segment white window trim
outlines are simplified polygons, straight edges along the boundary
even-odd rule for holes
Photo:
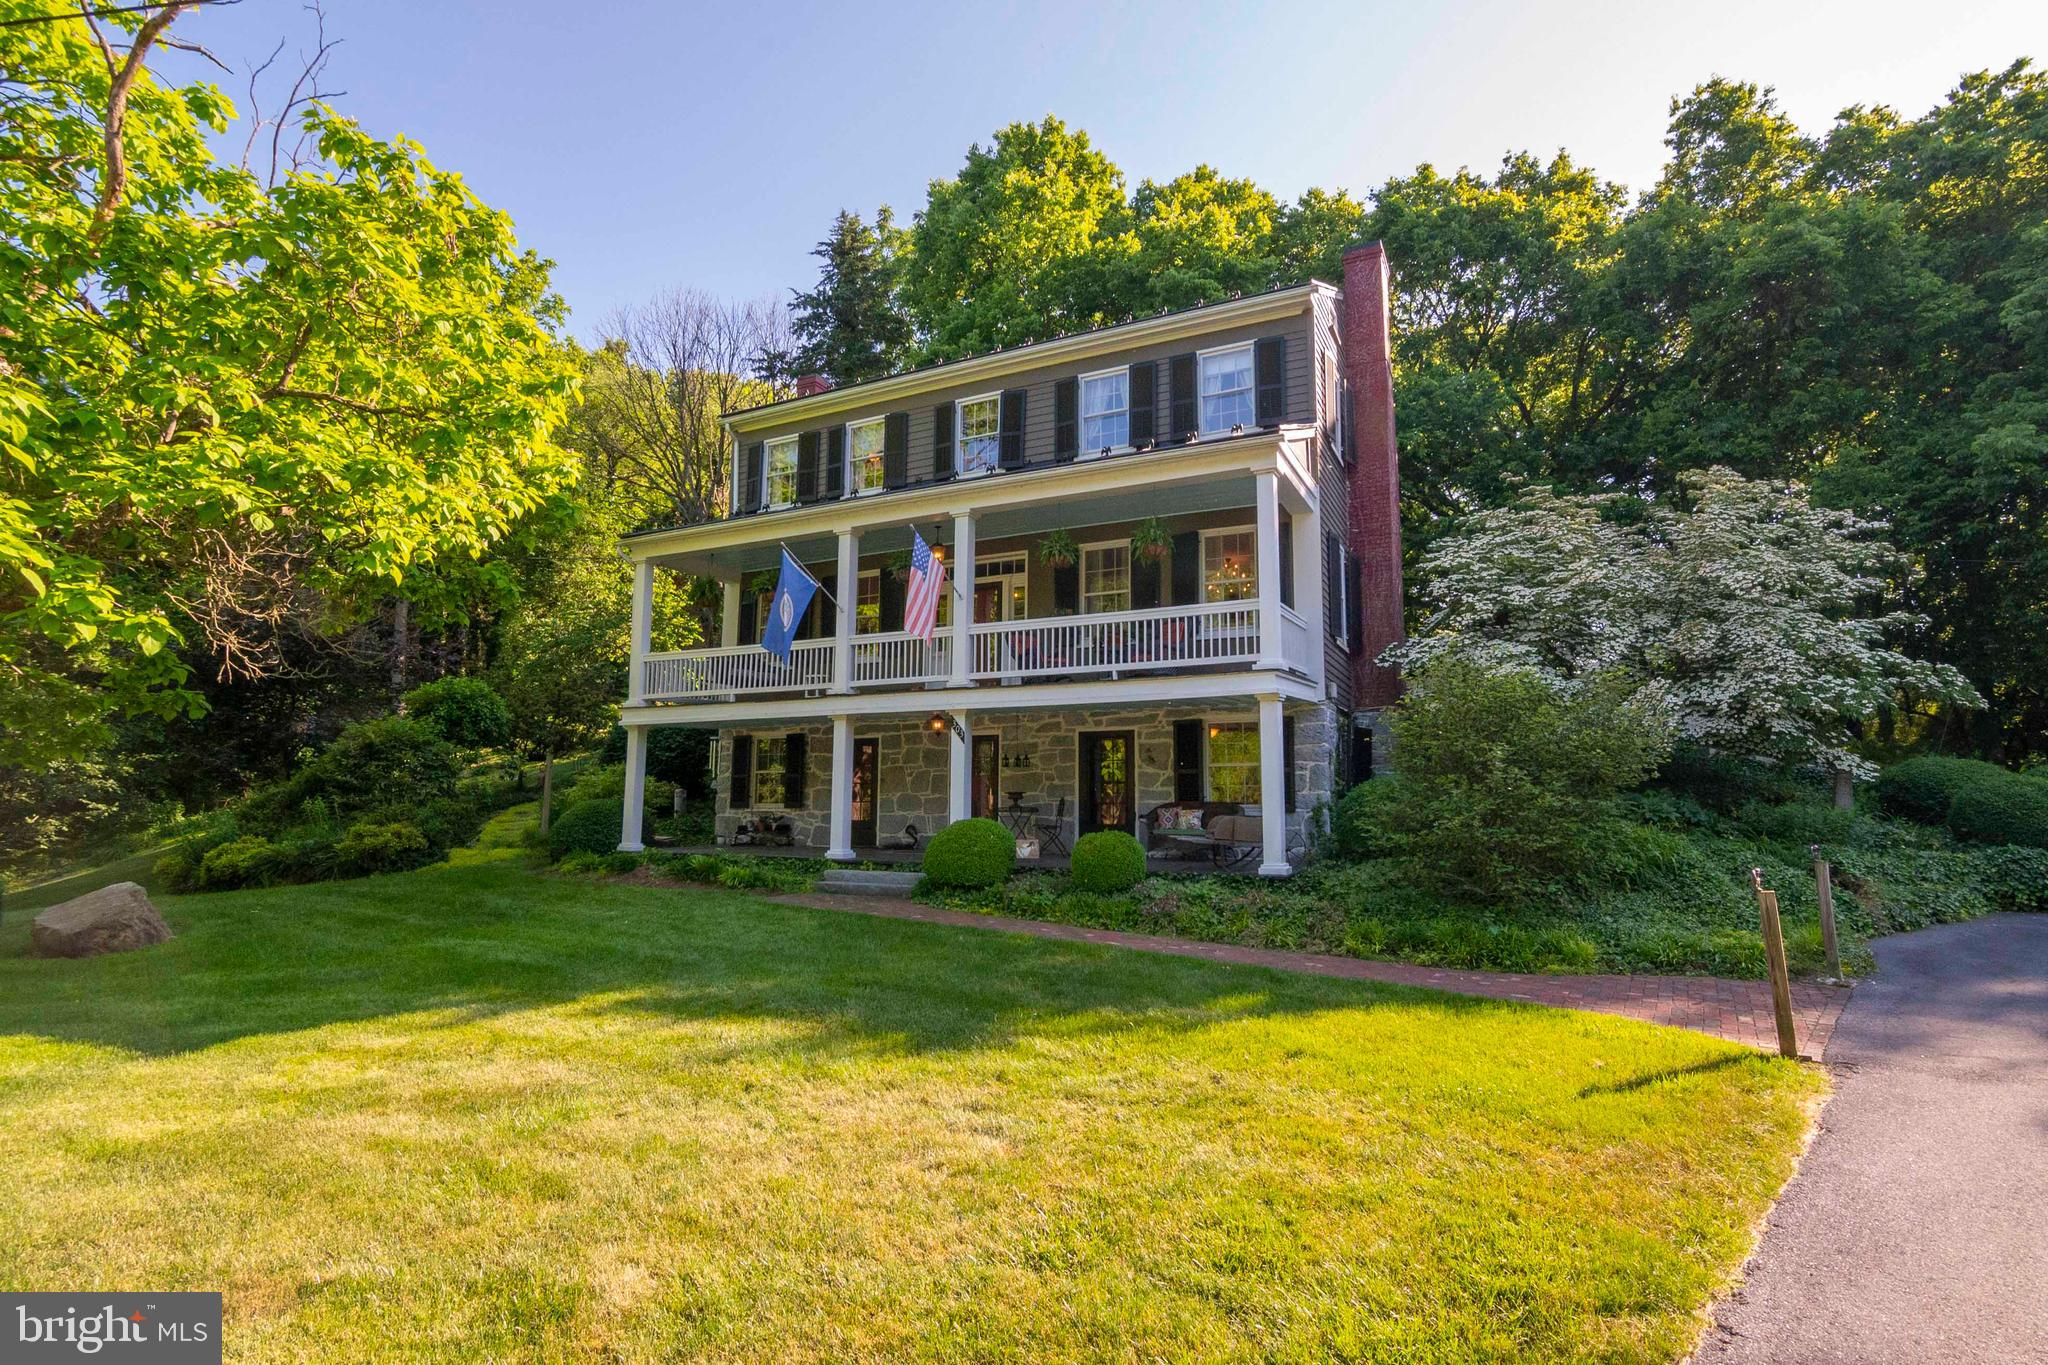
[[[1094,613],[1089,610],[1088,599],[1086,558],[1090,550],[1122,549],[1127,555],[1127,582],[1125,590],[1127,605],[1122,610],[1131,610],[1127,602],[1134,594],[1134,577],[1136,556],[1128,538],[1083,543],[1077,547],[1079,552],[1076,564],[1078,577],[1077,586],[1077,609],[1079,615],[1110,614],[1115,613]]]
[[[1076,376],[1075,404],[1076,408],[1076,459],[1083,461],[1132,452],[1136,447],[1131,443],[1129,422],[1131,397],[1129,377],[1131,366],[1127,364],[1083,373]],[[1083,405],[1087,381],[1104,378],[1121,373],[1125,378],[1125,404],[1122,411],[1126,419],[1126,437],[1124,442],[1114,447],[1094,448],[1083,446],[1081,440],[1088,417]]]
[[[775,732],[767,734],[749,733],[752,740],[751,767],[749,779],[749,809],[775,809],[788,810],[787,793],[789,782],[786,746],[787,732]],[[764,741],[780,742],[785,745],[783,787],[781,799],[775,803],[766,803],[759,798],[762,748]]]
[[[955,478],[978,478],[994,472],[1000,467],[1001,445],[1001,401],[1003,393],[1001,389],[958,399],[954,405],[955,424],[954,445]],[[995,436],[996,446],[996,463],[983,470],[967,471],[964,466],[965,443],[964,424],[965,408],[969,405],[992,401],[996,405],[997,427]]]
[[[886,484],[886,452],[884,455],[884,480],[874,488],[860,488],[855,477],[854,430],[862,427],[877,426],[883,428],[885,453],[886,451],[886,415],[849,421],[844,424],[843,442],[845,467],[843,473],[843,484],[848,496],[872,496],[888,491]]]
[[[1197,436],[1202,439],[1233,434],[1229,429],[1213,429],[1203,426],[1203,406],[1202,375],[1203,363],[1208,357],[1240,351],[1246,352],[1252,359],[1251,382],[1246,391],[1252,395],[1254,422],[1245,424],[1248,431],[1256,422],[1257,384],[1255,344],[1251,341],[1240,341],[1198,350],[1196,354],[1196,376]]]
[[[1212,538],[1228,535],[1240,535],[1250,533],[1253,537],[1253,552],[1252,569],[1253,591],[1251,597],[1238,600],[1257,601],[1259,594],[1257,552],[1257,524],[1243,524],[1232,526],[1201,529],[1199,533],[1198,551],[1199,559],[1197,567],[1203,602],[1208,603],[1207,546]]]
[[[775,510],[796,506],[796,472],[799,464],[798,435],[767,439],[763,444],[763,459],[761,503],[764,510]],[[773,485],[774,448],[786,444],[791,451],[791,496],[789,501],[783,502],[770,501],[769,492]]]
[[[1230,726],[1251,729],[1256,736],[1259,727],[1256,720],[1247,721],[1231,717],[1221,718],[1204,718],[1202,722],[1202,767],[1201,784],[1205,802],[1212,799],[1209,794],[1213,791],[1211,765],[1211,741],[1213,737],[1210,733],[1212,727]],[[1253,763],[1254,775],[1263,781],[1263,755],[1255,755]],[[1237,803],[1246,806],[1247,811],[1260,811],[1263,804],[1263,789],[1260,803]]]
[[[871,578],[876,582],[878,610],[877,629],[874,633],[880,633],[879,607],[881,568],[860,570],[856,576],[856,587],[853,599],[854,621],[854,633],[857,639],[861,633],[859,613],[862,585]]]
[[[990,581],[1004,583],[1006,594],[1011,579],[1021,580],[1024,591],[1021,613],[1017,616],[998,619],[1014,621],[1030,620],[1030,574],[1028,552],[1019,550],[998,552],[986,555],[977,554],[975,587],[978,588],[986,571],[995,564],[1014,563],[1020,567],[997,574],[988,575]]]

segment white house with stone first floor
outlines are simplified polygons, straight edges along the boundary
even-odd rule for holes
[[[1372,765],[1378,716],[1399,683],[1376,659],[1400,633],[1400,558],[1383,253],[1373,244],[1347,254],[1343,287],[1315,282],[835,389],[806,384],[797,398],[725,416],[732,438],[733,516],[627,539],[635,573],[630,690],[624,707],[630,790],[639,790],[650,726],[691,725],[715,730],[719,839],[765,824],[838,861],[977,814],[1001,819],[1054,851],[1093,829],[1125,829],[1159,846],[1184,821],[1237,812],[1253,822],[1260,873],[1285,876],[1304,819]],[[652,649],[653,582],[663,572],[720,583],[719,644],[671,652]],[[773,571],[785,548],[824,585],[786,662],[758,644]],[[904,629],[905,563],[913,528],[948,564],[950,585],[931,637]],[[639,848],[641,811],[629,801],[620,847]]]

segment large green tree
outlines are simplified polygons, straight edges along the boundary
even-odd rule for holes
[[[857,213],[839,212],[827,237],[811,253],[822,261],[818,285],[796,295],[790,311],[796,349],[787,367],[797,374],[823,375],[839,386],[887,375],[902,366],[913,336],[909,320],[895,304],[896,279],[906,247],[905,234],[895,225],[891,211],[885,205],[870,226]]]
[[[409,577],[472,561],[569,484],[575,461],[551,439],[574,385],[573,361],[556,339],[546,264],[517,246],[509,223],[406,140],[380,141],[320,104],[302,111],[311,160],[268,178],[215,157],[210,140],[235,114],[214,86],[164,87],[149,68],[185,3],[84,18],[44,0],[0,0],[0,41],[0,540],[0,764],[32,765],[93,748],[118,712],[191,710],[188,655],[203,654],[231,673],[259,675],[274,666],[283,628],[346,622],[403,590]]]

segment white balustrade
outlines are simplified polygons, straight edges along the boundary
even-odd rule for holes
[[[951,674],[951,639],[946,635],[935,633],[929,642],[906,632],[855,636],[853,643],[853,680],[857,686],[944,681]]]
[[[1315,635],[1308,623],[1301,615],[1283,604],[1279,609],[1282,623],[1281,641],[1283,658],[1292,666],[1314,676],[1312,649],[1316,648]]]
[[[971,674],[975,679],[1044,677],[1092,673],[1170,669],[1182,666],[1250,662],[1259,655],[1258,604],[1244,601],[981,624],[973,626],[974,656]]]
[[[651,700],[766,691],[819,689],[832,685],[832,640],[794,643],[787,663],[757,644],[654,654],[646,656],[644,696]]]

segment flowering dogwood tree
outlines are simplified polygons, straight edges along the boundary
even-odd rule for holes
[[[1982,701],[1955,668],[1902,653],[1893,643],[1924,628],[1922,617],[1872,607],[1907,567],[1881,537],[1883,524],[1812,505],[1802,488],[1754,481],[1720,467],[1685,477],[1675,500],[1649,503],[1628,494],[1568,495],[1544,486],[1527,487],[1513,505],[1475,514],[1431,549],[1422,566],[1420,593],[1432,610],[1416,636],[1389,651],[1388,659],[1412,671],[1452,652],[1492,668],[1528,670],[1567,690],[1597,675],[1621,670],[1638,680],[1642,701],[1666,709],[1681,739],[1715,750],[1865,777],[1874,769],[1846,748],[1856,726],[1885,706],[1912,699],[1978,706]]]

